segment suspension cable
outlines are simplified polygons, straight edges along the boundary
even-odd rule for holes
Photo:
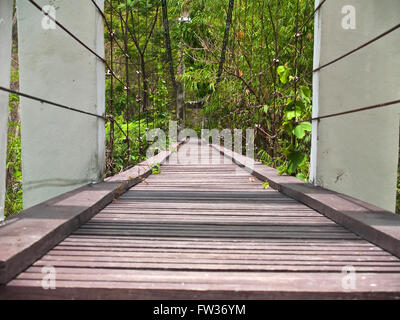
[[[59,22],[47,12],[39,5],[33,0],[27,0],[46,16],[51,20],[64,31],[71,37],[87,50],[94,55],[109,69],[111,74],[124,86],[126,86],[116,75],[112,69],[109,66],[106,60],[98,54],[75,35],[70,31],[62,24]]]
[[[306,121],[318,121],[322,119],[330,118],[335,117],[342,115],[345,115],[353,113],[365,111],[389,106],[396,104],[400,104],[400,99],[396,100],[395,100],[383,103],[373,105],[369,106],[350,110],[336,113],[330,114],[324,116],[320,116],[312,118],[305,120]],[[305,122],[304,121],[300,121],[303,122]]]
[[[100,8],[95,1],[96,0],[91,0],[94,5],[102,17],[105,23],[107,31],[110,37],[117,45],[123,54],[124,55],[129,58],[129,59],[134,65],[135,63],[131,56],[125,50],[120,43],[115,37],[115,35],[114,31],[112,27],[112,22],[109,24],[104,13]],[[110,14],[110,18],[111,18],[113,14],[112,12],[114,12],[115,14],[115,10],[112,4],[112,1],[108,1],[106,0],[106,1],[109,5],[111,10]],[[123,22],[126,27],[126,22],[122,19]]]
[[[89,112],[81,110],[71,107],[58,103],[47,100],[43,98],[38,97],[10,89],[0,86],[0,90],[6,92],[20,96],[26,98],[51,105],[59,108],[67,110],[72,111],[91,116],[95,117],[108,121],[108,118],[104,116]]]
[[[350,51],[333,60],[318,67],[312,70],[312,72],[316,72],[343,59],[348,56],[377,41],[378,40],[400,28],[400,23],[393,27],[361,45]]]
[[[281,56],[287,48],[291,45],[293,40],[296,40],[297,33],[297,31],[286,44],[280,51],[280,52],[274,60],[266,69],[267,70],[273,67],[275,63],[276,64],[279,63]],[[325,3],[328,0],[323,0],[313,11],[306,19],[300,27],[298,28],[299,32],[304,29],[304,28],[315,15],[321,8]]]
[[[290,82],[280,90],[277,92],[272,93],[267,99],[271,99],[274,95],[279,96],[279,94],[285,91],[295,85],[299,81],[316,72],[321,70],[326,67],[333,64],[358,51],[377,41],[387,35],[395,31],[400,28],[400,24],[397,24],[397,25],[384,32],[370,40],[340,56],[339,57],[334,59],[329,62],[322,65],[321,66],[314,69],[313,70],[304,72],[301,76],[297,77],[295,77],[294,81]]]
[[[119,128],[125,136],[126,136],[125,132],[120,128],[118,124],[112,116],[106,116],[100,115],[82,110],[65,105],[42,98],[27,94],[19,91],[11,90],[11,89],[0,86],[0,91],[3,91],[8,93],[13,94],[26,98],[53,106],[59,108],[66,110],[75,112],[98,118],[103,120],[106,122],[110,121],[116,123]]]

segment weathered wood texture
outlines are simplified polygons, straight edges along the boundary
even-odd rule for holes
[[[400,260],[335,223],[307,206],[272,189],[264,189],[261,182],[233,163],[227,163],[220,153],[207,146],[199,147],[202,162],[197,157],[197,142],[190,142],[182,147],[178,153],[171,156],[169,163],[162,166],[160,174],[150,176],[104,209],[0,290],[0,298],[83,299],[249,299],[400,298]],[[56,267],[56,290],[45,290],[41,288],[43,266]],[[353,267],[355,271],[354,287],[347,287],[345,267]],[[212,163],[207,163],[211,156]]]

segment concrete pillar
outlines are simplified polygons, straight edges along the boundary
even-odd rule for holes
[[[23,189],[24,195],[24,209],[53,197],[86,184],[103,180],[105,157],[105,144],[104,121],[95,117],[61,109],[46,104],[23,98],[21,104]],[[105,69],[102,62],[59,27],[54,24],[27,0],[17,0],[18,17],[20,76],[20,88],[23,92],[86,111],[102,115],[105,109]],[[100,56],[104,56],[104,28],[102,18],[91,1],[71,0],[37,0],[38,4],[43,7],[63,25]],[[96,0],[99,7],[104,8],[104,0]]]
[[[0,86],[8,88],[10,87],[10,71],[11,61],[12,39],[12,24],[13,2],[8,0],[0,0]],[[4,220],[4,207],[6,188],[5,181],[6,183],[6,165],[8,121],[8,110],[9,94],[0,91],[0,221]]]
[[[388,107],[325,119],[313,122],[311,166],[311,181],[316,185],[355,197],[390,211],[395,211],[396,182],[397,176],[399,137],[399,125],[400,105]],[[400,99],[400,29],[336,63],[325,68],[314,74],[313,117],[320,116]],[[336,0],[325,2],[315,20],[315,51],[314,68],[322,65],[357,47],[399,23],[400,5],[399,0]],[[321,1],[317,0],[316,5]]]

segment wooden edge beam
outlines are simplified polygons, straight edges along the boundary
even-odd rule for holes
[[[285,176],[279,175],[277,170],[257,162],[249,158],[227,149],[222,146],[211,144],[213,148],[221,153],[262,181],[267,181],[272,188],[306,205],[324,215],[345,228],[396,256],[400,258],[400,216],[355,198],[306,183],[292,176]]]
[[[109,204],[135,185],[141,182],[152,173],[152,170],[157,163],[163,164],[183,142],[179,142],[168,151],[164,151],[128,170],[108,179],[101,183],[84,186],[51,199],[26,210],[7,220],[4,225],[0,226],[0,284],[5,284],[57,245]]]

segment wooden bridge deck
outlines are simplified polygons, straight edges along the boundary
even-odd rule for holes
[[[209,146],[199,148],[202,159],[213,157],[215,164],[192,163],[198,157],[191,152],[192,164],[173,164],[176,154],[172,156],[168,164],[162,166],[160,174],[151,176],[130,190],[103,210],[5,286],[6,296],[25,298],[68,298],[200,299],[336,298],[400,298],[400,260],[396,257],[354,234],[309,207],[270,188],[264,189],[261,182],[233,163],[224,163],[227,159]],[[42,290],[43,266],[56,267],[56,290]],[[348,283],[342,268],[352,266],[355,272],[355,287],[342,287]],[[179,155],[185,154],[187,148],[181,147]]]

